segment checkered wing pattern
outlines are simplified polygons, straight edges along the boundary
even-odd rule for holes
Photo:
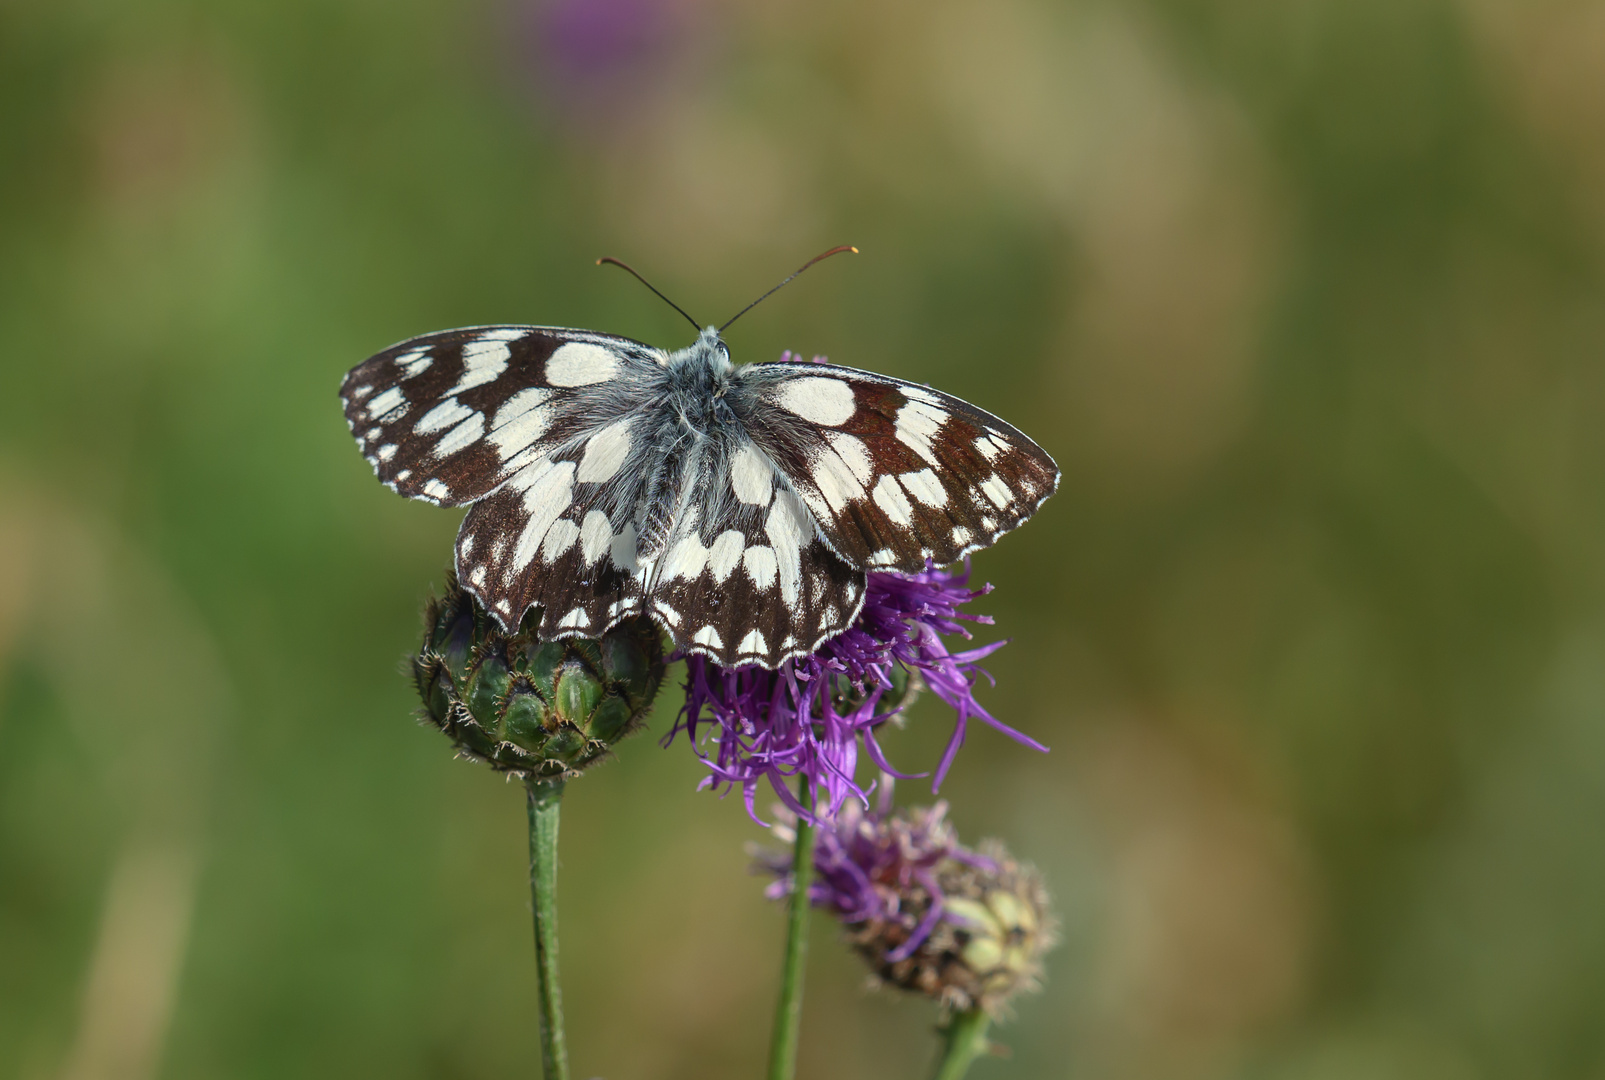
[[[1049,456],[1017,430],[974,406],[923,386],[831,365],[776,363],[733,368],[715,330],[673,356],[640,343],[587,331],[495,325],[444,332],[402,342],[351,370],[340,391],[352,431],[380,479],[401,494],[446,506],[470,505],[455,550],[459,579],[507,628],[533,616],[544,637],[595,636],[625,616],[646,611],[666,626],[681,649],[710,655],[724,665],[756,663],[771,667],[815,649],[850,624],[862,606],[869,570],[918,571],[986,547],[1030,516],[1057,486],[1058,473]]]
[[[1060,473],[1051,458],[1037,444],[997,417],[950,395],[889,377],[829,365],[778,363],[749,365],[740,372],[747,387],[745,425],[756,451],[789,483],[816,522],[821,536],[841,558],[856,568],[919,572],[930,561],[941,566],[987,546],[1028,519],[1057,488]]]

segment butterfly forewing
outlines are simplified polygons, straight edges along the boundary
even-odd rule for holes
[[[919,385],[829,364],[753,364],[739,372],[747,392],[736,398],[752,440],[795,487],[816,520],[822,537],[849,563],[860,568],[918,572],[930,561],[941,566],[990,544],[1028,518],[1057,487],[1059,473],[1051,458],[1037,445],[1004,421],[959,399]]]
[[[464,505],[489,494],[525,465],[605,419],[596,408],[635,383],[629,375],[663,366],[662,351],[626,339],[578,331],[522,326],[490,326],[447,331],[414,338],[385,350],[350,371],[340,389],[348,424],[379,478],[402,495],[447,506]],[[602,383],[611,383],[608,394],[595,392]]]

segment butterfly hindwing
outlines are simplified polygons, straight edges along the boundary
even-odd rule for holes
[[[579,331],[525,326],[490,326],[447,331],[410,339],[381,352],[353,369],[342,382],[341,395],[349,425],[378,477],[400,494],[441,505],[460,506],[484,497],[541,454],[583,433],[617,409],[615,399],[640,381],[631,376],[663,366],[662,351],[622,338]]]
[[[916,384],[833,365],[780,363],[750,365],[739,372],[745,390],[737,405],[754,444],[795,487],[831,548],[858,568],[919,572],[929,560],[940,566],[989,545],[1027,519],[1057,487],[1059,473],[1051,458],[1026,436],[998,418],[959,399]]]
[[[815,519],[787,481],[757,455],[748,438],[713,439],[685,478],[685,507],[653,572],[647,611],[668,627],[681,648],[713,656],[724,664],[759,663],[773,668],[788,657],[809,653],[852,621],[862,603],[865,591],[864,573],[847,564],[819,539]]]
[[[459,530],[456,557],[459,580],[509,629],[516,627],[530,607],[541,608],[538,632],[545,639],[573,636],[596,636],[619,620],[642,609],[643,577],[636,563],[632,499],[625,492],[604,483],[579,479],[594,435],[527,464],[495,492],[472,505]]]

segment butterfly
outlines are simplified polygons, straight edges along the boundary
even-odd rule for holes
[[[719,328],[709,326],[686,348],[670,352],[623,337],[577,329],[502,324],[444,331],[404,340],[351,369],[339,390],[350,429],[381,481],[404,496],[443,506],[469,506],[455,542],[458,579],[510,633],[535,609],[540,638],[595,637],[625,617],[646,614],[667,628],[679,648],[730,666],[757,664],[770,668],[812,651],[851,624],[864,603],[867,571],[919,572],[986,547],[1029,518],[1057,488],[1060,473],[1049,455],[1018,430],[982,409],[922,385],[840,366],[783,360],[734,366]]]

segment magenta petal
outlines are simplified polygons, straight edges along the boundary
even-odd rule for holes
[[[766,779],[792,811],[813,819],[812,806],[805,809],[794,793],[796,776],[803,776],[827,808],[823,816],[836,816],[850,799],[868,807],[868,791],[855,780],[860,754],[889,774],[909,778],[931,774],[898,772],[887,760],[875,731],[902,710],[902,705],[880,706],[899,666],[923,681],[935,697],[955,709],[955,729],[934,772],[933,791],[943,781],[965,739],[969,718],[975,717],[1026,746],[1045,751],[1045,746],[993,718],[973,697],[977,678],[992,678],[979,664],[1005,641],[950,653],[942,635],[970,636],[965,623],[990,624],[991,618],[962,612],[960,607],[990,590],[969,588],[967,564],[961,573],[928,568],[919,574],[869,573],[864,605],[855,623],[811,655],[787,661],[775,672],[754,665],[726,669],[699,655],[686,656],[685,704],[664,745],[683,731],[710,772],[702,785],[724,790],[741,787],[749,813],[758,821],[753,805],[757,785]],[[838,680],[845,680],[864,696],[848,713],[839,713],[831,693]],[[713,743],[704,740],[704,725],[712,725]]]

